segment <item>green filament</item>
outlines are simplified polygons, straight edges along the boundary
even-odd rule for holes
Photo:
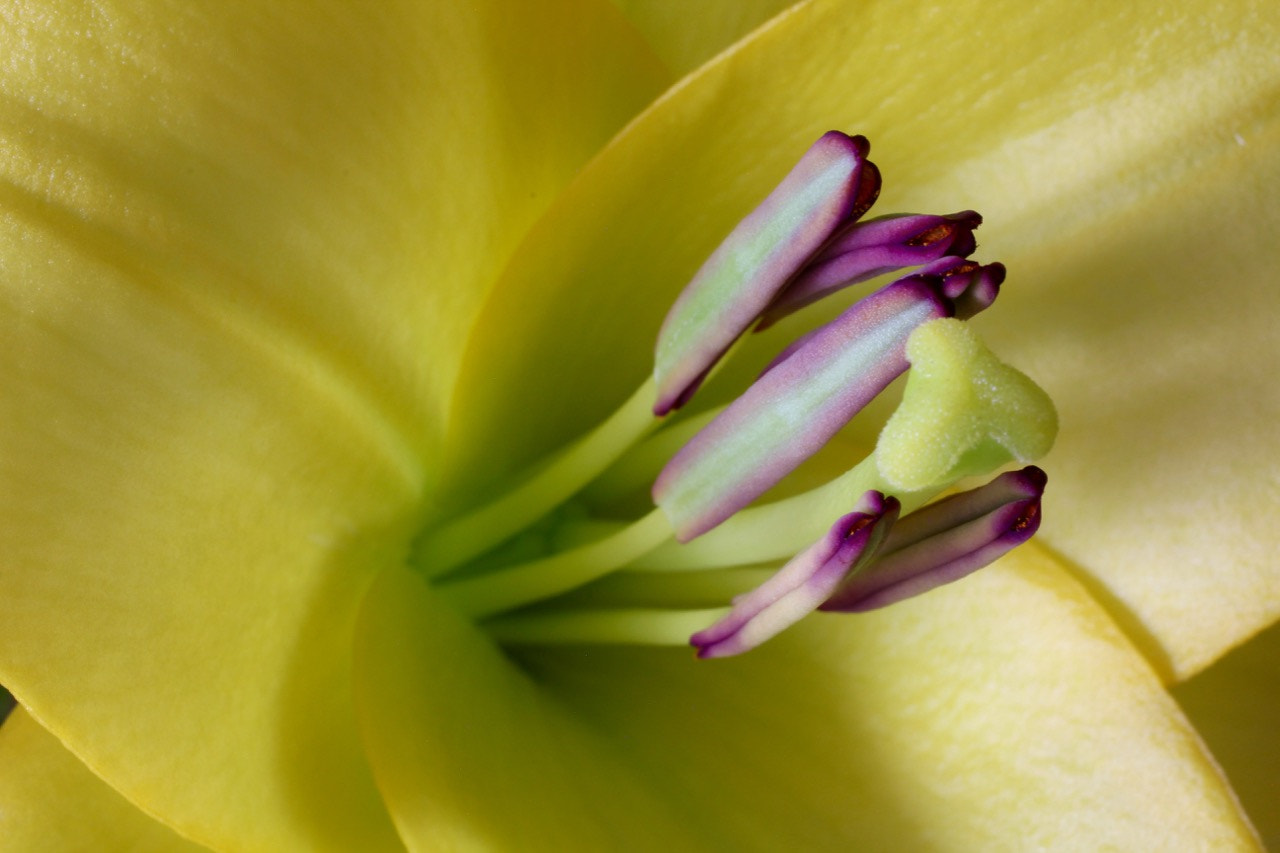
[[[724,405],[687,418],[664,428],[640,443],[587,487],[583,494],[584,500],[591,504],[608,504],[641,493],[647,495],[657,475],[672,457],[702,429],[724,410]]]
[[[482,623],[489,634],[501,643],[513,645],[600,644],[614,644],[687,647],[691,635],[716,622],[729,612],[728,607],[706,609],[678,610],[639,608],[593,610],[536,610],[531,612],[505,615]]]
[[[568,499],[607,468],[657,424],[650,409],[655,392],[653,380],[648,378],[614,414],[536,473],[495,501],[451,521],[432,531],[418,542],[410,561],[431,577],[438,577],[463,564],[522,530]]]
[[[558,595],[609,574],[670,539],[672,532],[664,515],[656,509],[640,520],[605,539],[541,559],[471,578],[450,581],[446,579],[436,584],[440,593],[448,597],[461,612],[478,618],[513,609]]]
[[[690,542],[666,544],[636,561],[631,568],[653,571],[694,571],[752,564],[771,560],[788,559],[824,535],[833,520],[848,512],[866,490],[887,490],[873,458],[867,458],[842,475],[815,489],[775,502],[743,509],[716,528]],[[906,512],[924,503],[934,492],[906,493],[895,491]]]

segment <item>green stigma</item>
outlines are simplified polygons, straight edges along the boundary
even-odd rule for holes
[[[1047,393],[1021,372],[1003,363],[985,346],[969,324],[952,318],[925,323],[914,331],[907,343],[907,356],[911,365],[903,400],[882,431],[875,450],[875,462],[885,485],[892,491],[916,491],[944,487],[964,477],[987,473],[1011,462],[1028,462],[1043,457],[1054,444],[1058,423],[1056,411]]]

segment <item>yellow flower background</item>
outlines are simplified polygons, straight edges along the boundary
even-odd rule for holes
[[[225,2],[15,2],[0,9],[0,508],[0,679],[20,704],[0,730],[0,835],[16,849],[610,849],[1249,849],[1253,832],[1280,840],[1280,737],[1269,717],[1280,691],[1280,582],[1272,523],[1280,500],[1280,295],[1280,22],[1269,2],[1131,3],[1098,12],[1073,2],[804,2],[784,12],[782,2]],[[682,651],[593,648],[525,651],[513,664],[400,565],[415,532],[492,492],[505,476],[594,423],[643,379],[664,310],[707,253],[818,135],[832,127],[868,135],[886,183],[878,211],[982,211],[981,256],[1011,268],[1001,303],[977,321],[984,338],[1054,395],[1062,420],[1039,539],[968,581],[873,615],[817,619],[743,659],[707,664]]]

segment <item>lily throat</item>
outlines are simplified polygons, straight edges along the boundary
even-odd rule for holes
[[[888,605],[963,578],[1029,538],[1039,526],[1046,474],[1033,466],[997,473],[1042,457],[1052,445],[1058,423],[1051,400],[1034,382],[990,353],[966,320],[994,305],[1006,275],[1002,264],[971,261],[979,214],[898,214],[864,219],[879,194],[881,178],[865,138],[834,131],[822,135],[769,195],[731,231],[676,299],[657,337],[653,375],[597,427],[519,476],[496,499],[422,532],[410,561],[444,597],[505,646],[599,642],[693,647],[702,658],[746,653],[804,618],[857,618],[846,614]],[[750,332],[777,335],[779,321],[818,302],[829,310],[852,286],[883,278],[891,280],[788,343],[728,405],[700,406],[693,401]],[[900,393],[902,398],[867,452],[822,482],[796,472],[820,454],[847,445],[848,427],[873,401]]]

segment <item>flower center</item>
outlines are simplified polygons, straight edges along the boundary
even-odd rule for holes
[[[695,646],[702,658],[746,652],[816,610],[850,612],[881,607],[963,577],[1030,537],[1038,527],[1045,476],[1032,466],[929,504],[960,481],[1043,456],[1056,433],[1056,415],[1048,398],[1031,380],[991,355],[964,320],[992,305],[1004,279],[1004,267],[968,261],[981,217],[970,211],[949,215],[894,215],[862,220],[879,193],[880,177],[865,139],[831,131],[818,140],[773,192],[723,241],[675,302],[658,336],[654,376],[599,426],[527,472],[494,501],[423,533],[412,560],[442,594],[503,644],[622,643]],[[834,320],[791,342],[729,406],[692,413],[684,408],[752,325],[759,333],[790,313],[857,283],[910,268],[914,270],[855,302]],[[863,461],[820,486],[769,502],[759,502],[823,447],[904,372],[903,399]]]

